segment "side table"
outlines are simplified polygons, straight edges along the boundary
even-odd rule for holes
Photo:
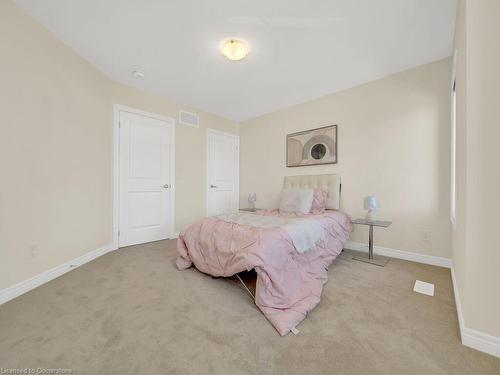
[[[371,221],[364,219],[356,219],[352,221],[353,224],[364,225],[369,226],[368,254],[363,254],[352,257],[355,260],[361,261],[383,267],[387,264],[390,258],[382,256],[377,256],[375,259],[373,252],[373,227],[381,227],[385,228],[389,227],[392,223],[391,221],[380,221],[382,220]]]

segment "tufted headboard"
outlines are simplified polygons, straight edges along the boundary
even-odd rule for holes
[[[340,209],[341,180],[340,175],[334,174],[324,174],[322,175],[311,175],[289,176],[285,176],[284,179],[283,189],[292,188],[319,188],[328,192],[326,207],[328,209]]]

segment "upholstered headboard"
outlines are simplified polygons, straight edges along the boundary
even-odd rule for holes
[[[322,175],[311,175],[289,176],[285,176],[284,179],[283,189],[292,188],[318,188],[328,192],[326,208],[331,209],[340,209],[341,180],[340,175],[334,174],[324,174]]]

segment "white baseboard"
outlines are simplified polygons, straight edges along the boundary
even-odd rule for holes
[[[381,255],[411,261],[449,268],[451,269],[451,273],[459,326],[462,344],[472,348],[489,354],[500,358],[500,338],[466,327],[464,321],[458,287],[456,280],[455,273],[452,260],[448,258],[432,256],[423,254],[392,249],[378,246],[374,246],[374,252]],[[367,252],[369,247],[365,244],[349,241],[343,248],[359,251]]]
[[[465,327],[463,317],[461,306],[461,298],[460,300],[458,285],[456,279],[454,267],[452,265],[451,270],[452,286],[453,286],[455,302],[457,311],[457,316],[459,324],[459,327],[462,338],[463,338],[463,334],[462,333]]]
[[[469,328],[466,327],[463,316],[458,286],[456,279],[454,267],[452,267],[451,271],[455,300],[462,344],[472,348],[500,358],[500,337],[498,337]]]
[[[19,283],[4,289],[0,291],[0,305],[50,281],[66,273],[115,249],[112,243],[104,246],[58,266],[37,275]]]
[[[171,235],[170,239],[177,239],[180,233],[181,232],[175,232]]]
[[[452,268],[452,260],[448,258],[440,257],[418,253],[406,251],[399,250],[378,246],[374,246],[374,253],[384,256],[400,259],[421,263],[426,264],[448,268]],[[357,243],[359,242],[348,241],[344,247],[344,248],[353,250],[357,251],[368,252],[368,248],[367,244]]]
[[[461,333],[462,337],[462,344],[469,347],[486,353],[500,358],[500,337],[493,336],[470,328],[464,327]]]

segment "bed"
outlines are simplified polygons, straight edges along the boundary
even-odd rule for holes
[[[328,278],[328,268],[342,250],[352,229],[350,219],[340,211],[340,176],[333,174],[326,175],[288,176],[284,178],[283,189],[320,189],[326,193],[326,211],[306,214],[300,213],[284,213],[277,210],[263,210],[252,213],[232,213],[205,218],[193,224],[180,233],[178,240],[178,250],[180,255],[176,262],[178,269],[185,270],[193,265],[200,271],[216,277],[230,277],[244,271],[255,270],[257,276],[255,294],[255,303],[265,316],[282,336],[290,332],[296,332],[296,327],[320,301],[322,289]]]

